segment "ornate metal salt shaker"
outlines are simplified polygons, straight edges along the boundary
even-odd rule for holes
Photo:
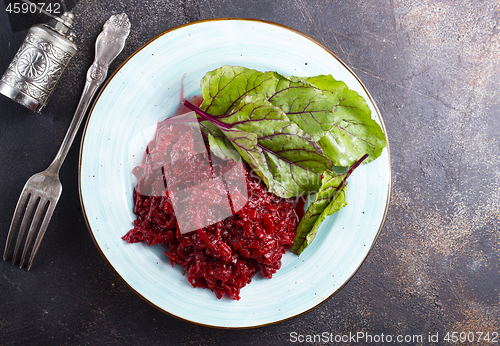
[[[77,52],[77,47],[73,41],[75,36],[72,30],[74,18],[73,13],[66,12],[60,17],[55,17],[56,23],[54,27],[44,24],[35,25],[30,28],[24,41],[0,81],[0,93],[23,105],[29,109],[38,113],[44,108],[55,89],[64,71]]]

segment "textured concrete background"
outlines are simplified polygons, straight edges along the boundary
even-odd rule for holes
[[[500,225],[499,203],[500,167],[498,133],[500,129],[500,6],[498,1],[330,0],[244,0],[96,1],[80,0],[73,9],[77,23],[77,41],[80,51],[42,116],[30,113],[4,97],[0,98],[0,237],[2,245],[20,192],[28,176],[45,168],[53,158],[65,134],[83,86],[84,75],[93,58],[93,44],[105,20],[113,13],[128,12],[133,28],[124,52],[112,66],[111,71],[143,44],[165,30],[189,22],[208,18],[229,17],[256,18],[280,23],[304,32],[332,50],[352,68],[371,92],[385,120],[391,147],[393,177],[392,196],[387,219],[378,242],[359,271],[340,293],[311,312],[279,324],[242,331],[210,329],[178,320],[159,311],[134,294],[110,268],[94,246],[83,219],[78,196],[77,175],[79,135],[61,171],[64,191],[31,273],[0,262],[0,345],[94,345],[103,344],[132,345],[236,345],[293,344],[289,333],[309,335],[325,332],[340,335],[361,332],[377,335],[423,335],[424,342],[410,342],[402,344],[429,344],[427,335],[439,333],[441,345],[447,332],[497,333],[496,344],[500,343]],[[0,5],[0,70],[4,71],[26,35],[26,30],[14,31],[4,6]],[[492,340],[475,344],[494,345]]]

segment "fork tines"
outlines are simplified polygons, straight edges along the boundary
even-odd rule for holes
[[[24,190],[19,198],[10,227],[2,260],[7,261],[10,248],[13,242],[14,235],[18,232],[12,257],[12,266],[16,263],[18,256],[18,252],[24,238],[24,247],[19,264],[19,268],[22,268],[27,254],[37,230],[39,232],[34,244],[27,267],[28,271],[31,267],[32,263],[47,227],[54,209],[54,203],[50,203],[50,200],[46,199],[42,196],[36,196],[34,193]],[[24,237],[28,223],[30,226],[26,237]],[[20,219],[22,220],[19,229],[18,227]],[[43,216],[43,220],[40,227],[40,222]]]

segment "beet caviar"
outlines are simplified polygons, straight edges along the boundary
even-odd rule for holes
[[[167,120],[159,125],[155,140],[149,145],[146,160],[132,171],[138,180],[133,193],[134,211],[137,217],[133,228],[123,238],[126,242],[132,243],[145,241],[148,245],[159,244],[167,245],[165,254],[170,258],[171,265],[177,264],[183,267],[183,272],[193,287],[209,288],[219,299],[225,296],[236,300],[240,300],[240,291],[259,272],[268,279],[281,267],[281,259],[287,248],[292,245],[298,220],[294,201],[280,198],[266,191],[260,181],[246,165],[230,160],[221,160],[207,150],[206,142],[202,143],[204,151],[201,151],[193,131],[187,130],[188,126]]]

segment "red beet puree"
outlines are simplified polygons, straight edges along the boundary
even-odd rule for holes
[[[281,258],[288,246],[292,244],[298,219],[293,201],[279,198],[265,190],[256,176],[246,165],[231,160],[227,161],[222,160],[206,150],[200,150],[196,131],[192,131],[192,127],[175,121],[167,121],[159,124],[156,139],[149,145],[147,158],[133,172],[138,181],[133,194],[134,212],[137,216],[133,228],[122,238],[130,243],[145,241],[148,245],[157,244],[166,244],[166,254],[170,259],[171,265],[179,264],[193,287],[209,288],[219,299],[224,296],[240,300],[240,290],[258,273],[269,279],[281,267]]]

